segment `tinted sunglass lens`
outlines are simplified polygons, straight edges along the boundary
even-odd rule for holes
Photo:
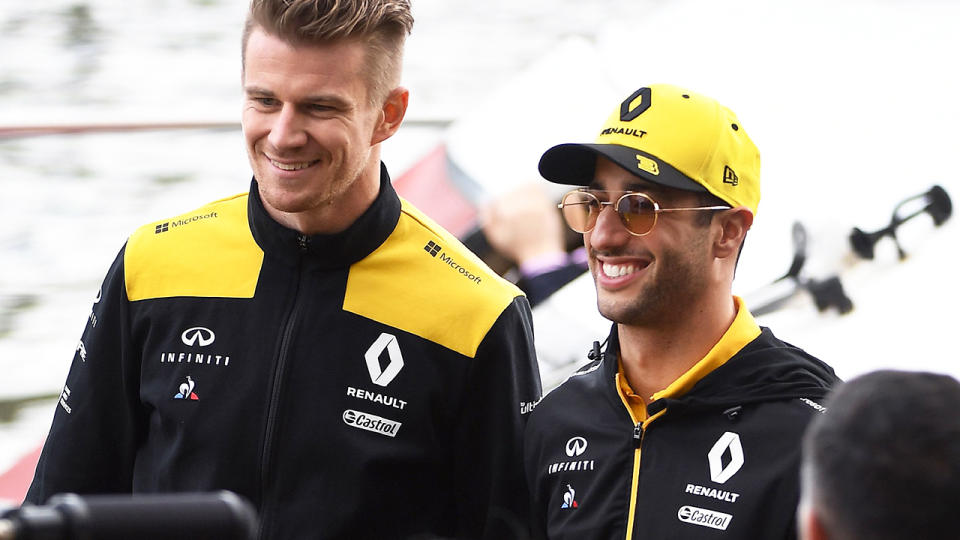
[[[566,195],[562,201],[562,213],[569,227],[575,231],[581,233],[588,232],[593,226],[599,211],[599,204],[596,198],[587,193],[579,192],[571,192]]]
[[[626,195],[619,200],[617,207],[617,211],[625,227],[635,234],[642,235],[648,233],[653,227],[655,222],[656,216],[655,206],[652,200],[640,194],[631,193]]]

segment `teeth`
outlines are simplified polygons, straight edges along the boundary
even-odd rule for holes
[[[271,159],[270,162],[276,167],[282,170],[289,171],[293,171],[300,170],[306,168],[310,166],[316,162],[306,162],[291,164],[285,164]]]
[[[634,272],[637,270],[636,266],[630,264],[618,265],[603,263],[602,268],[603,273],[608,277],[612,277],[614,278],[624,276]]]

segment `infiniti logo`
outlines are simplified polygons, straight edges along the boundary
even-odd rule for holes
[[[568,457],[573,457],[582,455],[585,451],[588,444],[585,438],[577,436],[567,440],[565,450]]]
[[[186,345],[191,346],[199,345],[201,347],[207,346],[213,343],[215,339],[215,335],[213,331],[204,327],[194,327],[186,330],[182,333],[181,338],[182,342]]]
[[[561,472],[586,471],[591,471],[595,470],[595,460],[591,459],[574,459],[567,461],[561,461],[547,465],[547,474],[555,474]],[[565,453],[570,458],[576,458],[585,453],[589,442],[582,436],[574,436],[567,441],[565,447]]]

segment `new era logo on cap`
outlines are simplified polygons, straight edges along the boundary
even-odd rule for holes
[[[725,166],[723,180],[724,184],[729,184],[733,186],[737,186],[739,184],[739,180],[735,172],[729,166]]]

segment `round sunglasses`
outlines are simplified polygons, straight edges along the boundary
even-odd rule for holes
[[[582,188],[565,194],[558,205],[568,226],[577,233],[587,233],[593,229],[604,206],[611,206],[616,212],[627,231],[636,236],[644,236],[652,231],[657,221],[658,214],[669,212],[727,210],[729,206],[716,206],[673,208],[662,208],[656,201],[646,194],[637,192],[628,192],[619,197],[616,202],[602,201],[595,194],[618,193],[614,192],[584,189]]]

